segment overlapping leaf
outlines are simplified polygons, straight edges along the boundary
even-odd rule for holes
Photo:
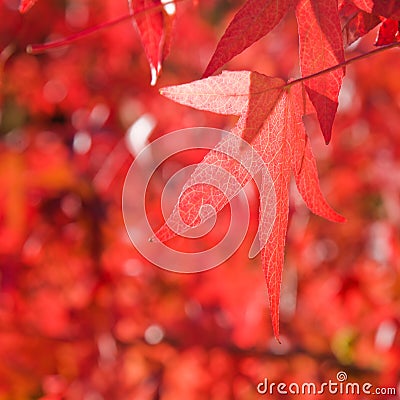
[[[204,74],[205,77],[209,76],[231,59],[237,55],[271,31],[281,20],[290,8],[292,4],[292,0],[283,0],[279,1],[269,0],[248,0],[238,12],[226,30],[218,45],[216,50],[209,63]]]
[[[300,47],[300,63],[302,76],[307,76],[330,67],[344,62],[344,55],[341,31],[337,5],[337,0],[328,0],[324,1],[314,0],[299,0],[296,9]],[[337,69],[321,76],[309,80],[304,84],[311,101],[315,107],[325,141],[329,144],[332,127],[338,104],[338,97],[344,74],[344,69]]]
[[[337,0],[323,0],[273,1],[248,0],[235,16],[220,41],[203,76],[209,76],[225,63],[271,31],[292,7],[295,3],[299,31],[301,72],[303,77],[340,63],[344,62],[343,44],[339,17]],[[332,126],[338,105],[337,100],[345,70],[335,70],[322,78],[320,77],[308,81],[306,85],[307,92],[315,108],[320,124],[322,132],[327,143],[330,141]]]
[[[261,243],[265,242],[265,238],[270,237],[261,251],[262,263],[268,289],[270,308],[275,337],[279,336],[279,300],[285,241],[288,219],[290,171],[295,177],[297,186],[307,205],[313,212],[333,221],[341,222],[345,220],[327,204],[320,190],[315,162],[308,139],[301,121],[303,100],[300,85],[292,87],[289,92],[282,80],[247,71],[225,72],[221,75],[179,86],[164,88],[161,93],[177,102],[201,109],[225,114],[240,115],[240,119],[232,132],[243,138],[247,136],[252,139],[251,146],[261,157],[273,181],[277,201],[276,208],[276,216],[272,226],[272,232],[266,232],[270,208],[265,201],[269,197],[266,186],[262,186],[260,196],[259,234]],[[194,186],[185,185],[178,204],[167,222],[156,234],[159,240],[164,241],[183,232],[184,226],[179,223],[180,218],[187,223],[200,221],[199,215],[202,205],[209,204],[218,212],[230,199],[235,193],[225,195],[208,184],[198,184]],[[231,157],[223,155],[218,149],[223,143],[209,153],[195,171],[189,181],[198,175],[208,176],[212,166],[217,166],[229,172],[243,188],[251,177],[246,168]],[[259,105],[260,101],[266,101],[265,111],[254,112],[252,104]]]
[[[247,141],[251,142],[259,130],[266,118],[272,110],[282,92],[282,87],[284,83],[283,79],[268,77],[255,72],[245,71],[223,71],[220,75],[210,79],[205,79],[187,84],[165,88],[159,92],[172,100],[198,109],[211,111],[219,114],[240,116],[245,114],[246,122],[243,137]],[[249,99],[249,93],[253,94]]]

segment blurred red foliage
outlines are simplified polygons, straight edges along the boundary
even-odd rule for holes
[[[61,37],[128,12],[125,2],[104,0],[38,1],[30,11],[20,17],[17,0],[2,0],[0,13],[7,23],[0,27],[1,122],[0,127],[0,400],[203,399],[258,399],[257,384],[267,378],[271,382],[326,382],[342,369],[352,382],[370,382],[375,386],[398,387],[400,366],[400,90],[398,49],[386,52],[349,66],[339,100],[339,111],[333,129],[332,143],[326,148],[315,120],[307,120],[324,193],[349,221],[343,225],[332,224],[310,214],[293,189],[281,302],[282,345],[273,340],[267,308],[267,296],[259,259],[247,259],[250,236],[232,258],[214,270],[192,275],[175,274],[153,267],[132,247],[126,234],[121,211],[121,195],[124,179],[133,157],[127,145],[126,132],[139,117],[150,114],[156,123],[150,140],[176,129],[195,126],[232,127],[233,119],[187,108],[166,100],[149,84],[150,72],[137,35],[129,22],[90,36],[73,45],[36,56],[25,54],[26,45]],[[188,2],[179,3],[173,48],[157,87],[199,79],[218,40],[240,3],[204,1],[195,6]],[[295,19],[290,15],[273,32],[227,64],[228,69],[253,69],[268,75],[285,77],[297,74],[297,37]],[[350,49],[348,57],[370,50],[377,34],[374,30]],[[157,195],[148,206],[158,213]],[[314,398],[333,398],[327,394]]]

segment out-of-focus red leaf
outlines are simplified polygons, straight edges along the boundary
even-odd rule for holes
[[[336,0],[321,1],[313,0],[299,0],[296,9],[296,16],[298,24],[300,47],[300,61],[302,76],[307,76],[344,62],[343,42]],[[315,107],[321,128],[326,143],[330,142],[332,127],[338,104],[338,97],[344,74],[344,69],[338,69],[327,74],[306,81],[305,86],[311,101]]]
[[[130,9],[133,16],[150,66],[151,74],[151,85],[155,85],[162,67],[162,63],[169,52],[171,40],[171,32],[173,24],[173,20],[175,15],[175,3],[164,4],[159,0],[129,0]]]
[[[380,15],[389,18],[396,19],[400,19],[400,2],[397,0],[353,0],[354,4],[361,9],[369,13],[372,13],[376,15]]]
[[[264,201],[268,197],[267,188],[262,186],[260,196],[260,207],[259,226],[260,242],[266,244],[261,251],[262,263],[267,283],[274,336],[279,337],[279,301],[289,205],[289,174],[293,170],[298,188],[306,203],[312,211],[332,221],[343,222],[343,218],[333,210],[326,202],[319,187],[316,165],[306,133],[302,124],[303,104],[301,88],[292,88],[288,94],[284,89],[284,81],[246,71],[243,72],[224,72],[222,75],[183,85],[163,89],[162,93],[177,102],[204,110],[236,115],[242,110],[241,117],[233,132],[243,138],[250,127],[258,126],[257,131],[252,132],[252,146],[261,157],[268,170],[273,182],[277,201],[276,206],[276,214],[270,237],[265,223],[271,208]],[[179,216],[186,221],[198,221],[201,206],[208,203],[218,212],[230,200],[211,185],[199,184],[185,191],[184,187],[179,203],[167,221],[156,234],[158,239],[164,241],[180,233]],[[238,162],[218,151],[211,151],[197,168],[190,179],[197,174],[207,175],[213,170],[208,168],[213,165],[223,168],[233,175],[242,187],[246,184],[251,177]],[[248,113],[250,105],[264,95],[275,94],[276,99],[269,111],[263,115],[264,121],[260,123],[260,115]],[[236,84],[237,91],[229,85],[231,78]],[[257,82],[256,91],[252,85],[253,78]]]
[[[385,19],[382,23],[380,27],[377,39],[375,45],[378,46],[386,45],[392,43],[396,41],[396,35],[398,34],[399,28],[399,21],[398,21],[391,19]]]
[[[38,1],[36,0],[21,0],[20,3],[19,7],[19,11],[22,13],[26,13],[29,9],[33,7],[33,5]]]
[[[344,46],[348,46],[358,39],[363,36],[381,22],[379,17],[361,10],[357,7],[349,0],[345,0],[339,7],[339,13],[342,29]]]
[[[283,0],[278,2],[270,0],[248,0],[238,12],[226,30],[218,45],[205,71],[203,76],[208,76],[212,74],[235,56],[239,54],[255,42],[267,34],[278,24],[289,9],[293,0]]]
[[[13,10],[8,7],[2,1],[0,4],[0,12],[2,16],[2,22],[0,28],[0,65],[5,57],[2,53],[3,51],[15,38],[21,27],[22,23],[22,17],[17,10]]]

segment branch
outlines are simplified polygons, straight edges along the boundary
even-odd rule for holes
[[[344,67],[352,63],[379,53],[395,47],[400,47],[400,42],[396,42],[389,45],[380,47],[380,48],[374,50],[360,55],[349,59],[341,63],[307,76],[299,78],[288,83],[282,88],[289,89],[292,85],[311,79],[315,78],[322,75],[336,70]]]
[[[144,13],[151,12],[155,12],[163,9],[166,5],[170,4],[174,4],[178,2],[185,1],[183,0],[170,0],[170,1],[163,3],[159,5],[153,5],[146,8],[140,11],[122,16],[110,21],[105,22],[88,28],[81,31],[75,34],[73,34],[63,39],[52,41],[42,44],[31,44],[27,45],[26,49],[26,53],[36,55],[45,52],[49,50],[65,46],[82,38],[90,35],[100,30],[106,29],[114,26],[120,23],[130,20],[136,16]]]

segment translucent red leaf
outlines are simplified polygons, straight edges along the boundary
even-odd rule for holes
[[[227,115],[242,115],[245,119],[245,124],[242,136],[245,140],[251,142],[272,110],[282,92],[282,88],[285,83],[282,79],[269,77],[255,72],[245,71],[223,71],[220,75],[207,78],[186,84],[164,88],[160,91],[163,95],[177,102],[199,109]]]
[[[262,262],[268,289],[269,303],[274,334],[278,339],[279,333],[279,314],[280,292],[284,259],[284,248],[288,221],[289,199],[289,185],[290,171],[292,171],[299,191],[310,210],[319,215],[336,222],[344,222],[344,218],[334,211],[327,203],[320,190],[316,165],[309,141],[303,126],[299,106],[300,93],[292,87],[290,94],[284,94],[269,117],[254,144],[258,151],[262,152],[262,156],[268,168],[275,185],[277,203],[276,208],[276,220],[271,234],[266,245],[261,252]],[[263,211],[260,207],[261,219]]]
[[[308,76],[327,68],[344,62],[343,44],[337,4],[337,0],[300,0],[297,4],[296,10],[300,47],[300,63],[302,76]],[[305,84],[306,90],[315,108],[323,135],[327,144],[330,140],[332,128],[338,105],[338,97],[344,74],[344,69],[337,69],[321,76],[307,80]]]
[[[385,19],[382,23],[380,27],[377,39],[375,44],[376,46],[380,46],[390,44],[397,41],[398,34],[399,30],[399,21],[398,21],[391,19]]]
[[[298,188],[306,203],[313,212],[333,221],[343,222],[344,218],[329,207],[320,190],[315,160],[302,123],[303,103],[301,85],[292,87],[289,93],[283,89],[283,81],[251,72],[225,72],[219,76],[209,78],[183,85],[163,89],[162,93],[175,101],[203,110],[210,110],[225,114],[242,115],[232,132],[237,136],[244,137],[251,127],[258,126],[257,133],[253,128],[251,146],[267,169],[274,184],[276,203],[276,212],[272,221],[268,202],[271,197],[266,186],[262,184],[260,192],[259,239],[262,247],[261,252],[262,263],[268,290],[269,302],[274,334],[278,339],[279,333],[279,302],[284,256],[284,247],[288,220],[290,171],[294,174]],[[252,175],[241,163],[219,151],[224,147],[234,147],[234,140],[230,139],[229,143],[221,141],[204,159],[198,166],[183,189],[177,205],[165,224],[156,233],[157,239],[164,241],[184,232],[187,228],[207,219],[210,215],[203,210],[206,204],[218,211],[251,179]],[[272,95],[276,97],[267,107],[272,107],[261,122],[261,114],[249,113],[250,103],[258,104],[257,98],[267,99],[267,95]],[[192,183],[216,180],[223,179],[223,169],[234,177],[228,182],[236,182],[223,193],[215,189],[214,185],[202,184],[192,185]],[[252,161],[251,154],[242,154],[246,164],[251,165]],[[240,140],[235,151],[240,152]],[[271,221],[273,230],[268,231]],[[253,80],[258,83],[252,85]]]
[[[262,152],[263,159],[267,166],[272,179],[275,183],[276,207],[276,219],[273,225],[272,230],[267,243],[261,252],[262,265],[267,285],[270,311],[273,329],[275,337],[279,339],[279,314],[280,292],[284,259],[284,249],[285,245],[288,220],[289,202],[289,188],[291,164],[291,147],[290,143],[293,136],[291,129],[294,126],[293,119],[288,101],[288,94],[284,93],[277,105],[275,109],[266,122],[256,141],[255,146],[257,150]],[[263,219],[263,214],[267,208],[260,206],[260,218]],[[265,232],[260,231],[260,242],[262,243]],[[260,192],[260,201],[264,194]]]
[[[232,138],[228,138],[219,143],[216,147],[207,154],[201,163],[195,170],[183,187],[178,203],[164,225],[158,230],[155,236],[159,241],[166,241],[178,234],[182,234],[187,231],[189,227],[193,227],[205,221],[216,212],[219,212],[242,188],[247,183],[251,177],[250,173],[242,164],[237,161],[241,150],[239,141],[232,141]],[[223,192],[218,189],[218,182],[228,182],[228,179],[230,183]],[[228,151],[234,149],[233,154]],[[205,208],[205,204],[212,207]]]
[[[283,0],[279,1],[269,0],[248,0],[237,13],[225,32],[218,44],[216,49],[203,75],[205,77],[212,75],[217,69],[221,67],[235,56],[239,54],[255,42],[270,32],[281,20],[290,8],[293,0]]]
[[[163,2],[159,0],[128,0],[129,2],[131,13],[134,17],[135,24],[137,28],[150,67],[151,75],[151,85],[155,85],[162,67],[162,63],[169,51],[171,39],[171,32],[173,21],[175,14],[175,4],[171,2],[163,6]]]
[[[21,0],[20,3],[19,7],[19,11],[22,13],[26,13],[37,1],[38,0]]]
[[[308,208],[315,214],[325,218],[334,222],[344,222],[345,218],[333,210],[326,201],[320,189],[316,162],[311,148],[310,141],[307,135],[303,123],[298,123],[290,128],[295,136],[292,143],[295,143],[291,157],[292,161],[292,169],[296,182],[297,187]],[[297,85],[291,88],[291,102],[292,112],[295,121],[301,121],[303,114],[303,103],[301,97],[301,86]]]

